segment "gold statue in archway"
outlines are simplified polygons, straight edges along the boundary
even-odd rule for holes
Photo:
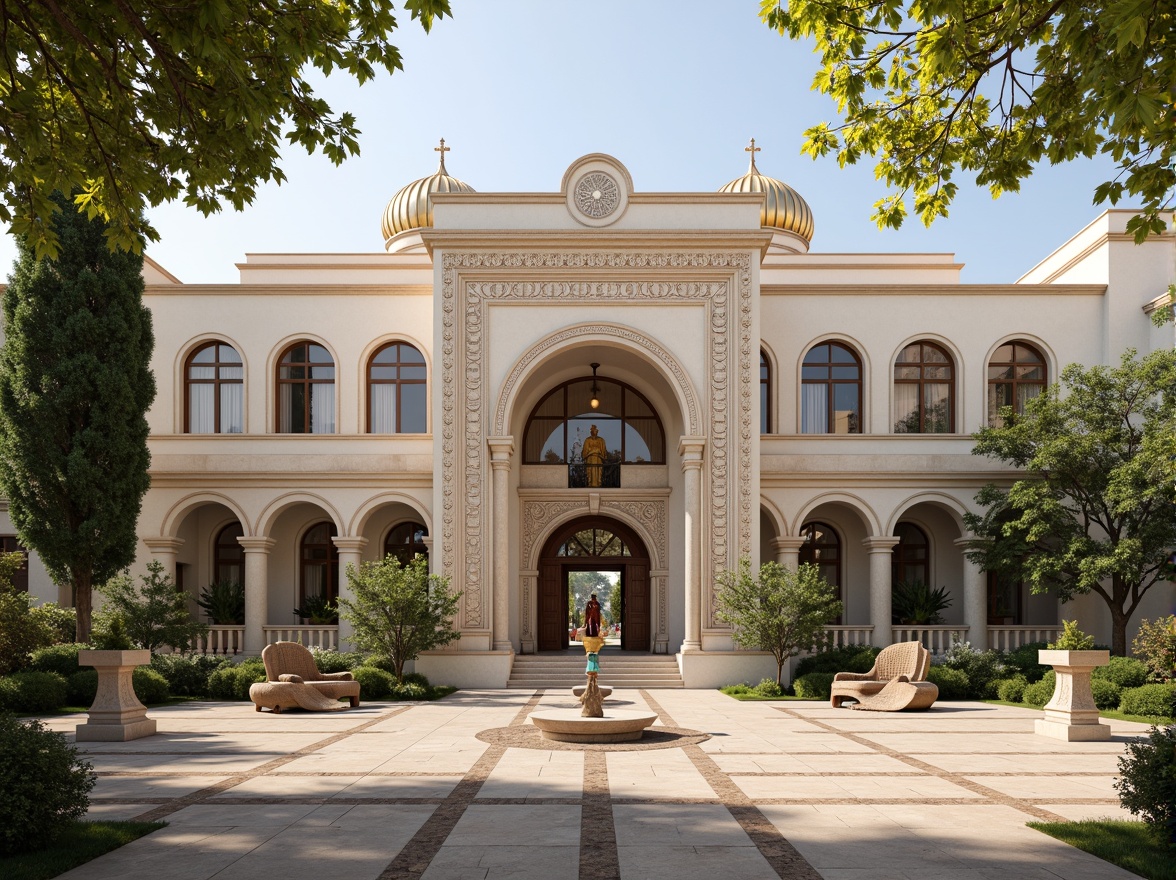
[[[604,439],[598,435],[597,425],[590,425],[590,436],[584,440],[581,453],[582,458],[585,464],[587,487],[598,487],[602,486],[603,466],[607,458],[607,448]]]

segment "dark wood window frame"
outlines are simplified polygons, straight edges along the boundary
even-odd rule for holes
[[[895,361],[893,371],[893,382],[895,387],[917,385],[917,405],[918,421],[917,430],[900,431],[895,423],[895,433],[955,433],[955,396],[956,372],[954,359],[949,351],[939,343],[923,340],[904,345]],[[925,388],[934,385],[945,385],[947,389],[946,404],[947,430],[942,432],[931,432],[927,430],[928,413],[925,404]],[[915,346],[920,346],[918,361],[903,361],[903,354]],[[929,376],[927,372],[942,369],[947,371],[946,379]],[[900,377],[900,371],[918,369],[918,377]],[[937,352],[944,360],[940,361],[928,358],[927,349]]]
[[[1007,399],[1011,402],[1015,415],[1021,415],[1023,408],[1019,405],[1017,392],[1020,386],[1031,386],[1039,388],[1039,395],[1048,385],[1048,363],[1039,348],[1034,344],[1020,340],[1012,340],[997,347],[987,365],[986,401],[988,408],[988,420],[990,425],[996,426],[999,420],[998,413],[993,410],[991,394],[994,386],[1008,387]],[[1017,373],[1028,368],[1036,368],[1040,370],[1040,378],[1036,379],[1021,378]],[[1006,347],[1011,348],[1011,360],[998,360],[997,355]],[[1031,353],[1035,360],[1020,359],[1018,348]],[[994,377],[994,371],[1012,371],[1012,377]]]
[[[826,580],[836,588],[838,599],[844,601],[842,579],[844,553],[840,536],[834,528],[827,523],[819,521],[811,521],[802,526],[801,535],[806,539],[799,549],[799,562],[817,565]],[[834,551],[832,560],[818,557],[816,552],[818,547],[826,551],[831,547]],[[816,544],[816,536],[819,529],[827,538],[824,543]],[[838,615],[833,625],[841,625],[842,615]],[[833,569],[833,578],[828,577],[824,569]]]
[[[761,434],[770,434],[772,423],[772,375],[771,362],[765,351],[761,348],[760,357],[760,381],[761,403]]]
[[[428,558],[429,554],[428,545],[421,541],[414,540],[419,532],[422,538],[428,537],[427,527],[418,520],[406,520],[393,526],[386,535],[383,544],[383,552],[385,557],[392,555],[396,557],[402,566],[407,565],[418,553]],[[396,539],[407,532],[405,536],[413,540],[410,541]]]
[[[245,534],[241,522],[234,521],[221,528],[217,533],[214,545],[213,574],[213,582],[220,582],[226,579],[221,577],[222,568],[232,568],[238,571],[238,577],[234,582],[244,587],[244,578],[245,558],[244,549],[237,540],[238,535],[233,535],[231,541],[224,540],[231,530],[236,530],[241,537]]]
[[[301,340],[288,346],[278,359],[277,366],[276,386],[277,390],[275,412],[277,433],[293,433],[312,434],[312,390],[315,385],[330,385],[334,387],[336,383],[336,366],[331,352],[321,343],[310,340]],[[305,404],[302,413],[303,432],[282,432],[282,388],[286,386],[303,386]],[[297,369],[301,368],[304,372],[303,377],[284,378],[282,374],[285,368]],[[316,361],[311,359],[311,348],[317,348],[325,352],[329,360],[325,361]],[[312,378],[310,370],[321,370],[327,368],[331,370],[331,378]],[[304,359],[300,361],[288,360],[296,349],[301,347],[306,349]],[[335,413],[331,412],[332,425],[335,425]],[[336,400],[332,400],[332,406],[336,406]]]
[[[376,385],[395,385],[395,423],[393,433],[427,433],[428,417],[427,375],[428,367],[423,355],[416,346],[404,341],[394,341],[382,346],[374,352],[368,362],[366,373],[368,386],[367,391],[367,433],[372,433],[372,387]],[[426,390],[425,407],[425,424],[421,431],[406,432],[401,425],[404,409],[402,403],[402,388],[409,385],[417,385],[424,386]],[[397,374],[395,378],[373,378],[372,371],[376,367],[393,369]],[[376,364],[377,358],[390,349],[397,349],[395,361]],[[401,377],[402,369],[415,370],[420,369],[424,375],[421,379]],[[419,362],[402,360],[404,348],[410,350],[420,358]]]
[[[902,574],[909,568],[919,567],[923,568],[923,576],[922,583],[930,585],[931,558],[932,548],[929,536],[923,528],[909,521],[904,521],[897,524],[895,531],[901,541],[893,548],[892,582],[897,583],[903,580]],[[908,542],[903,535],[898,533],[905,528],[914,531],[922,540],[922,545],[916,545],[912,542]],[[912,551],[917,546],[923,548],[924,552],[921,561]]]
[[[337,536],[337,530],[333,521],[325,520],[310,525],[305,531],[299,541],[299,607],[308,599],[307,581],[307,572],[309,568],[324,568],[323,587],[322,594],[332,601],[338,598],[338,571],[339,567],[338,548],[331,539]],[[318,541],[309,542],[311,535],[321,526],[326,526],[328,536],[326,543]],[[308,550],[323,548],[327,550],[325,567],[321,559],[308,558]]]
[[[213,385],[214,416],[213,433],[222,433],[221,385],[242,385],[242,409],[241,416],[242,432],[244,428],[244,364],[243,359],[235,347],[226,342],[215,340],[200,345],[189,354],[185,362],[184,371],[184,433],[191,433],[191,389],[193,385]],[[210,348],[215,348],[214,361],[195,364],[195,358]],[[191,375],[193,368],[213,370],[214,378],[193,378]],[[223,369],[240,369],[241,378],[222,378]],[[222,348],[232,352],[237,358],[236,362],[222,360]]]
[[[805,355],[801,367],[802,376],[801,380],[802,410],[801,429],[803,429],[804,386],[826,385],[826,433],[835,433],[836,405],[835,393],[837,386],[856,387],[856,407],[857,421],[847,433],[856,434],[862,433],[863,410],[863,367],[861,357],[854,348],[838,340],[825,340],[812,346]],[[844,350],[852,359],[852,365],[857,371],[857,379],[839,378],[834,375],[834,369],[846,369],[851,365],[847,362],[834,360],[833,348]],[[822,378],[809,378],[805,376],[806,368],[826,369],[826,376]],[[828,359],[818,361],[809,359],[822,348],[828,348]]]
[[[569,463],[568,432],[567,427],[569,420],[585,418],[580,414],[568,414],[568,388],[575,384],[594,381],[590,378],[578,378],[562,383],[544,394],[527,418],[523,441],[523,464],[557,464],[564,467]],[[628,465],[656,464],[663,466],[666,462],[666,434],[663,423],[656,409],[645,396],[628,384],[614,379],[598,377],[595,381],[601,388],[608,385],[617,386],[621,391],[621,414],[618,416],[603,412],[592,415],[600,420],[621,421],[623,425],[638,421],[655,423],[660,437],[660,449],[650,449],[651,460],[644,462],[628,461],[624,447],[625,430],[621,429],[622,445],[620,450],[610,450],[610,453],[620,453],[620,463]],[[530,433],[542,424],[553,426],[561,421],[563,425],[563,454],[561,462],[551,462],[528,458]],[[555,394],[562,394],[562,415],[550,414],[538,418],[537,413]],[[628,395],[634,395],[652,415],[648,416],[628,415]]]

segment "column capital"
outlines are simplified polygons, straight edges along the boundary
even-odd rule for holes
[[[685,435],[680,438],[678,449],[678,453],[683,459],[683,467],[686,467],[687,463],[694,461],[701,462],[704,452],[706,444],[706,438],[703,436],[693,436]]]
[[[486,441],[491,453],[491,461],[492,465],[505,464],[509,466],[509,462],[514,450],[514,441],[513,436],[499,436],[495,437],[487,437]]]
[[[338,536],[331,539],[336,548],[341,551],[348,551],[357,553],[362,551],[369,543],[367,538],[352,536]]]
[[[868,536],[861,541],[868,553],[884,553],[888,554],[892,551],[894,547],[900,543],[900,538],[893,536]]]
[[[797,550],[806,543],[807,538],[800,536],[781,536],[772,539],[771,544],[772,548],[777,551],[788,550]]]
[[[159,536],[157,537],[145,537],[142,539],[145,545],[154,553],[162,552],[167,553],[178,553],[185,542],[183,538],[173,537]]]
[[[976,536],[970,533],[960,538],[954,539],[953,543],[955,546],[965,550],[991,543],[991,539]]]
[[[241,545],[246,553],[255,553],[268,554],[276,545],[276,541],[270,538],[254,536],[242,536],[237,539],[239,544]]]

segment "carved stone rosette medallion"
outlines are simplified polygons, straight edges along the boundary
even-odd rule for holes
[[[489,619],[489,550],[485,537],[489,532],[489,512],[483,488],[490,483],[485,438],[501,390],[487,387],[487,311],[492,305],[524,302],[629,303],[697,303],[706,306],[706,393],[696,412],[683,413],[689,433],[705,436],[703,524],[707,538],[702,548],[704,626],[715,627],[711,572],[736,566],[740,555],[750,555],[753,516],[757,510],[751,484],[753,439],[752,406],[758,362],[758,340],[753,337],[751,254],[744,252],[447,252],[443,256],[441,303],[441,443],[440,538],[443,571],[463,593],[460,627],[464,630],[486,630]],[[598,269],[608,280],[591,280]]]
[[[585,175],[575,184],[574,197],[576,206],[581,213],[595,221],[604,218],[616,211],[620,201],[620,189],[616,181],[609,175],[603,172],[595,171]]]

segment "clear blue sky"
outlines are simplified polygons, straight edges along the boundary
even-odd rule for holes
[[[638,191],[713,191],[746,171],[748,138],[756,137],[760,171],[788,182],[809,202],[815,216],[814,252],[953,252],[966,266],[962,279],[972,283],[1013,281],[1101,212],[1092,203],[1093,186],[1112,175],[1109,161],[1040,168],[1018,193],[995,200],[963,178],[949,219],[927,229],[914,217],[899,231],[879,231],[869,219],[873,204],[885,191],[874,179],[872,162],[842,170],[833,158],[814,161],[799,155],[804,128],[835,116],[831,100],[809,90],[817,62],[808,45],[789,41],[768,30],[757,18],[758,0],[598,0],[586,4],[557,0],[453,0],[454,18],[439,22],[428,36],[405,15],[394,41],[403,51],[405,71],[357,87],[342,75],[333,76],[318,89],[337,111],[349,109],[359,117],[362,154],[338,166],[293,147],[285,151],[286,184],[262,188],[254,205],[239,214],[229,209],[208,219],[180,204],[161,206],[150,214],[163,239],[147,253],[186,283],[236,282],[235,264],[248,252],[365,252],[382,250],[380,219],[383,208],[400,186],[435,171],[437,139],[446,138],[448,171],[481,191],[555,192],[569,163],[590,151],[612,154],[629,168]],[[10,267],[16,251],[10,238],[0,238],[0,265]]]

